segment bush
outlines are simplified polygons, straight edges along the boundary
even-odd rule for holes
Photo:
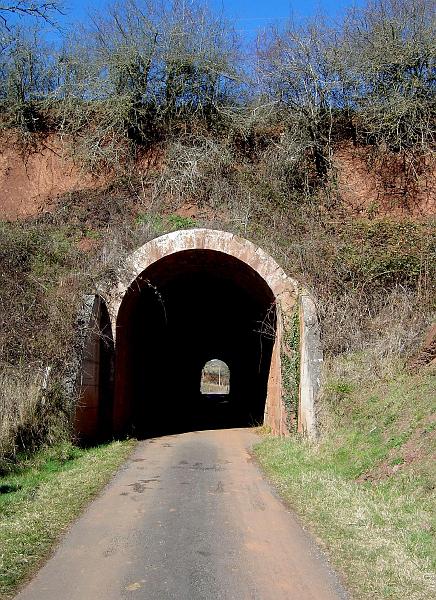
[[[58,382],[50,377],[50,368],[39,372],[23,366],[13,367],[2,364],[0,370],[0,473],[5,472],[12,468],[20,453],[30,453],[45,445],[52,445],[70,436],[70,415],[67,409],[68,405]]]

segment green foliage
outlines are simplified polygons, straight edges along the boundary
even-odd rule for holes
[[[377,375],[371,365],[375,358],[367,353],[340,357],[329,362],[323,400],[323,430],[321,440],[316,445],[297,437],[285,439],[268,437],[254,450],[261,463],[287,501],[322,542],[333,564],[345,575],[347,587],[356,598],[371,600],[375,597],[391,599],[406,597],[415,600],[424,600],[432,595],[432,573],[435,567],[434,510],[434,492],[435,480],[434,457],[436,440],[432,426],[436,405],[435,381],[432,373],[409,375],[399,365],[386,362],[377,366],[383,371]]]
[[[150,213],[144,212],[137,215],[135,220],[137,225],[146,225],[150,226],[158,233],[162,233],[165,231],[164,226],[164,221],[162,216],[154,213]]]
[[[284,324],[283,338],[281,356],[282,381],[283,385],[283,402],[285,406],[288,431],[296,430],[299,401],[300,383],[300,314],[297,306],[288,322]]]
[[[168,223],[170,228],[176,230],[187,229],[196,227],[196,221],[190,217],[185,217],[174,214],[168,216]]]
[[[339,379],[335,381],[330,381],[328,384],[328,389],[338,397],[339,401],[341,401],[352,393],[354,388],[353,384],[344,380]]]
[[[175,214],[165,215],[161,215],[153,213],[139,213],[136,218],[136,225],[146,225],[150,227],[155,231],[157,235],[162,234],[168,231],[186,229],[196,227],[196,221],[190,217],[186,217]]]
[[[53,545],[68,526],[80,513],[86,505],[100,490],[131,451],[135,441],[124,441],[87,449],[80,449],[68,443],[61,444],[41,450],[35,454],[22,455],[19,463],[4,477],[0,477],[0,543],[2,550],[0,558],[0,598],[10,598],[48,555]]]

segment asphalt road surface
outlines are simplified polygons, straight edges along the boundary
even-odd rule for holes
[[[347,596],[313,542],[271,489],[248,452],[256,437],[249,429],[234,429],[196,432],[150,439],[139,443],[137,450],[104,491],[72,527],[53,556],[24,590],[17,596],[17,600],[125,600],[338,600]]]

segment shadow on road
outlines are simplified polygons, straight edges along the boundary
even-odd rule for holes
[[[163,399],[157,403],[146,419],[136,420],[137,425],[133,433],[139,439],[143,439],[193,431],[212,430],[253,426],[259,424],[253,416],[247,412],[247,407],[228,394],[218,394],[200,394],[194,398],[181,400],[176,406],[175,401],[170,402]]]

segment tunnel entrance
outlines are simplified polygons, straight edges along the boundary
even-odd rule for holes
[[[78,381],[75,428],[78,439],[95,439],[133,433],[140,436],[197,429],[265,423],[275,435],[286,435],[295,430],[316,438],[316,403],[320,387],[323,356],[316,304],[310,293],[285,273],[272,257],[251,242],[229,232],[200,228],[171,232],[149,241],[129,255],[118,272],[116,281],[98,288],[98,293],[84,298],[84,315],[78,319],[78,332],[87,332],[86,341],[81,334],[77,344],[77,373],[67,381]],[[200,384],[203,368],[212,358],[218,358],[228,365],[231,374],[230,389],[226,401],[204,402]]]
[[[245,426],[263,422],[269,372],[275,336],[275,297],[265,281],[249,265],[234,257],[218,251],[197,249],[176,252],[155,262],[143,271],[130,286],[121,304],[116,325],[116,362],[115,421],[123,424],[125,430],[141,437],[200,429]],[[232,376],[232,383],[227,402],[204,402],[199,387],[203,367],[211,356],[220,356],[230,369]],[[264,326],[267,318],[269,327]]]

